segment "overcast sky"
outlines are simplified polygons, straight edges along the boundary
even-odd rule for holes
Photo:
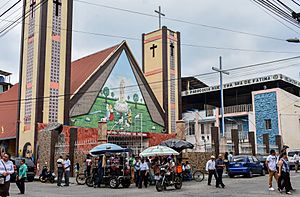
[[[218,57],[222,56],[225,69],[300,55],[300,45],[277,40],[263,38],[203,27],[203,26],[187,24],[163,19],[163,24],[172,30],[181,32],[183,46],[182,47],[182,76],[194,75],[211,72],[211,66],[218,66]],[[83,0],[93,3],[137,11],[148,14],[153,14],[160,4],[166,17],[183,20],[191,22],[268,36],[284,39],[295,37],[300,37],[300,29],[290,26],[294,31],[286,27],[273,18],[250,0],[152,0]],[[158,26],[158,19],[153,17],[140,15],[87,4],[74,0],[73,29],[77,31],[82,31],[141,39],[141,34],[156,30]],[[21,28],[19,25],[0,39],[0,68],[13,73],[12,83],[18,82]],[[72,61],[79,58],[119,43],[124,39],[120,38],[78,33],[73,32]],[[281,73],[299,80],[300,64],[300,59],[291,61],[248,69],[231,72],[229,76],[224,78],[227,82],[244,78],[248,78],[277,73]],[[141,64],[141,41],[128,39],[127,41],[137,60]],[[291,53],[259,52],[248,52],[236,50],[222,50],[199,47],[208,46],[215,47],[264,51],[290,52]],[[209,85],[218,83],[218,75],[198,77]],[[13,0],[0,10],[1,13],[18,0]],[[15,10],[13,15],[7,19],[12,19],[22,10]],[[6,1],[0,0],[0,9]],[[295,10],[300,12],[300,7],[293,6]],[[198,45],[196,47],[186,46],[186,44]],[[1,30],[5,22],[0,21]]]

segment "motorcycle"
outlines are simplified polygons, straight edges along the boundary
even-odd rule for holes
[[[55,181],[56,176],[55,175],[53,172],[48,171],[48,168],[46,167],[44,167],[41,174],[40,174],[39,178],[40,182],[44,183],[48,181],[51,183],[54,183]]]
[[[165,187],[174,186],[176,190],[177,189],[181,189],[182,185],[182,177],[178,174],[174,174],[174,176],[172,176],[171,172],[168,172],[168,170],[166,166],[161,166],[160,171],[160,176],[156,183],[156,189],[159,193],[160,192],[167,188]]]

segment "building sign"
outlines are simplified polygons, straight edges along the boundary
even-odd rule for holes
[[[284,75],[280,74],[274,74],[276,75],[271,75],[263,77],[261,77],[250,79],[242,80],[234,82],[224,84],[222,88],[227,89],[239,87],[256,84],[267,82],[282,80],[296,86],[300,87],[300,82],[290,78]],[[202,88],[191,90],[184,91],[182,92],[182,96],[187,96],[192,95],[205,93],[209,92],[218,91],[220,90],[220,85],[215,85],[217,86],[213,86]]]
[[[148,133],[134,132],[118,131],[107,131],[108,136],[125,136],[138,137],[142,137],[140,136],[144,137],[148,138],[148,136],[149,138]]]

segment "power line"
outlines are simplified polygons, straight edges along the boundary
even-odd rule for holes
[[[300,56],[295,56],[297,57],[294,57],[282,59],[266,62],[257,64],[253,64],[245,66],[228,69],[226,71],[238,70],[246,68],[254,67],[272,63],[280,62],[298,58],[300,58]],[[20,102],[30,100],[35,100],[52,98],[56,98],[64,96],[70,96],[75,95],[73,94],[65,94],[61,95],[53,96],[34,98],[24,99],[12,100],[0,101],[0,105],[2,103],[16,102]],[[162,83],[168,81],[176,81],[182,78],[181,76],[181,78],[177,78],[165,80],[151,82],[147,84],[149,85],[151,84],[155,84]],[[197,77],[216,74],[216,72],[206,72],[208,73],[204,73],[191,76],[189,77]],[[144,84],[138,83],[137,85],[133,85],[125,86],[125,88],[138,87],[146,85]],[[75,93],[75,94],[79,94],[92,93],[99,92],[100,90],[98,91],[91,91],[79,92]],[[112,90],[119,89],[119,87],[115,87],[113,88],[109,88]]]
[[[250,36],[263,38],[275,40],[280,41],[284,41],[285,43],[285,39],[277,38],[275,37],[258,34],[241,31],[229,29],[227,28],[215,26],[199,23],[192,22],[180,19],[173,18],[169,17],[164,17],[164,19],[171,21],[183,23],[193,25],[200,26],[206,28],[215,29],[223,31],[225,31],[233,33],[242,34]],[[117,7],[109,6],[101,4],[88,2],[89,1],[77,0],[73,0],[76,2],[82,3],[95,6],[102,7],[115,10],[122,11],[130,13],[142,15],[146,16],[153,17],[157,18],[157,16],[155,15],[141,12],[127,9]]]
[[[288,54],[296,54],[300,53],[300,51],[283,51],[265,50],[260,50],[248,49],[240,48],[222,47],[216,46],[200,45],[185,43],[181,43],[182,46],[184,46],[196,48],[217,49],[215,50],[227,50],[245,52],[264,53],[269,53]],[[136,41],[143,41],[139,38],[136,38],[132,37],[117,35],[108,34],[93,32],[91,32],[79,30],[72,29],[74,30],[68,30],[64,28],[60,28],[62,29],[60,30],[71,31],[75,33],[78,33],[90,35],[101,36],[105,37],[118,38]],[[53,28],[50,26],[45,26],[48,28]],[[42,26],[40,25],[34,25],[37,26]],[[1,37],[3,35],[0,35],[0,39]],[[6,20],[4,21],[8,21],[10,20]],[[1,18],[0,21],[2,20]]]
[[[3,4],[0,8],[0,10],[6,6],[11,0],[8,0],[7,2]]]
[[[0,31],[0,38],[10,31],[12,29],[21,22],[17,22],[21,19],[22,22],[26,20],[25,19],[29,16],[31,15],[29,14],[31,11],[32,10],[29,10],[20,17],[14,21],[7,27]],[[48,0],[43,0],[37,4],[34,8],[33,11],[36,11],[40,7],[45,4]]]
[[[17,2],[5,11],[1,14],[0,13],[0,17],[1,17],[11,10],[12,9],[18,4],[22,1],[20,0],[17,1]]]
[[[294,32],[298,34],[300,34],[300,33],[295,30],[284,23],[272,15],[263,8],[254,3],[253,0],[248,0],[252,3],[267,14],[268,15],[284,26]],[[282,18],[284,21],[285,19],[280,16],[278,17]],[[279,15],[274,14],[277,16]]]

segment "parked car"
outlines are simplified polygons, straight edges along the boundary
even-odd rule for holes
[[[251,178],[252,176],[253,178],[253,174],[259,174],[263,176],[265,175],[265,171],[263,166],[257,158],[253,156],[247,155],[240,155],[238,156],[234,156],[233,158],[233,162],[230,162],[228,169],[228,175],[231,179],[232,178],[236,175],[243,175]]]
[[[268,168],[266,164],[266,160],[268,156],[266,155],[258,155],[256,156],[259,161],[260,161],[261,165],[263,165],[264,169],[266,174],[268,174]]]
[[[33,161],[30,159],[25,158],[25,164],[26,164],[28,169],[27,174],[27,181],[30,182],[34,181],[34,179],[36,172],[35,174],[36,170],[36,167]],[[11,157],[11,161],[13,162],[15,170],[15,172],[18,172],[20,165],[21,165],[20,162],[22,158],[23,157]],[[15,181],[16,179],[16,173],[15,173],[11,175],[11,181]]]
[[[294,169],[295,165],[295,162],[293,158],[296,152],[298,152],[300,155],[300,150],[298,149],[294,149],[296,150],[292,150],[288,151],[288,158],[290,169]]]

